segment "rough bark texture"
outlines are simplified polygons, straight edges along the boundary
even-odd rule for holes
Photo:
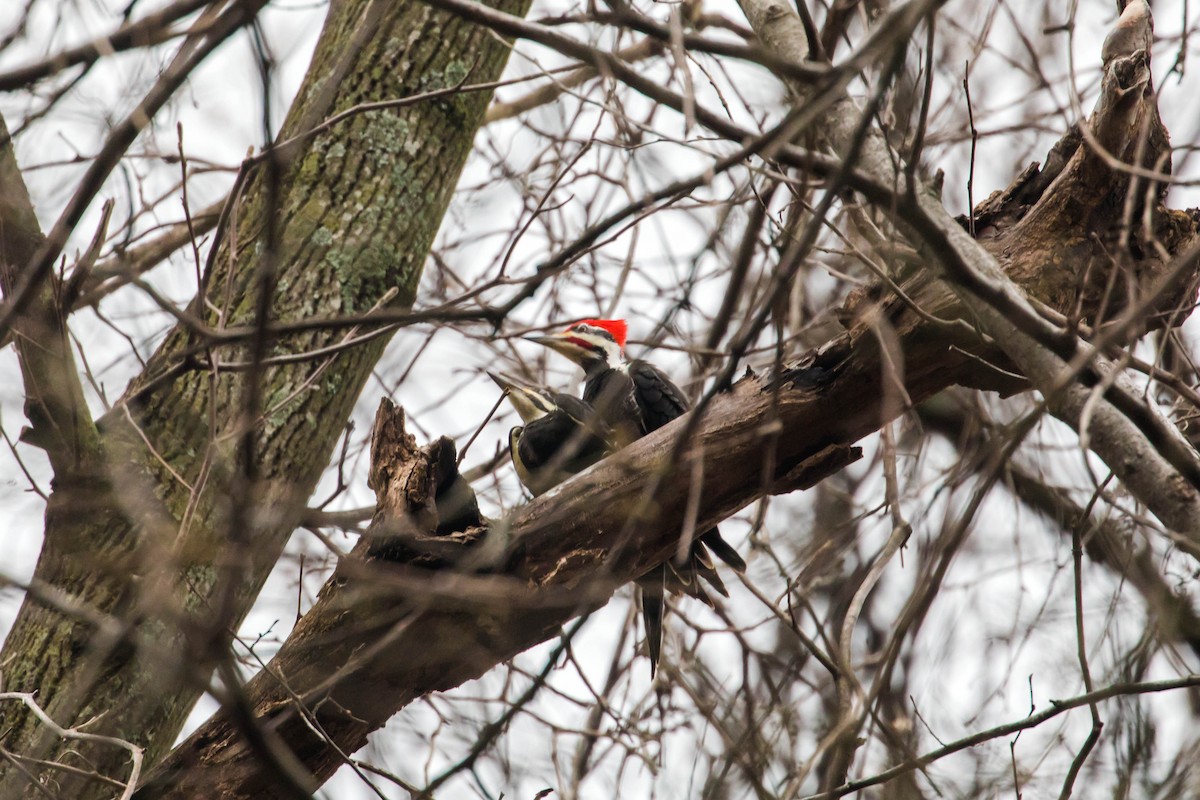
[[[25,412],[31,424],[22,437],[45,448],[56,474],[69,474],[77,464],[93,462],[100,454],[99,437],[93,422],[88,414],[57,294],[58,285],[52,282],[42,286],[33,299],[14,321],[12,335],[19,354],[26,395]],[[0,118],[0,288],[7,297],[18,282],[20,268],[34,256],[44,239],[17,163],[6,124]]]
[[[99,456],[58,477],[46,513],[46,538],[34,578],[98,612],[140,621],[129,636],[97,640],[87,625],[28,596],[0,657],[6,690],[35,691],[51,716],[65,726],[93,719],[89,729],[145,745],[151,763],[168,749],[207,675],[277,559],[387,338],[380,337],[332,356],[263,368],[254,413],[241,413],[254,393],[245,377],[256,370],[227,370],[214,377],[210,362],[252,362],[255,342],[218,348],[181,324],[167,338],[116,409],[100,421]],[[368,310],[395,288],[394,305],[411,304],[427,253],[490,96],[479,92],[358,114],[307,140],[273,171],[261,164],[252,171],[205,279],[208,306],[198,297],[190,312],[213,328],[259,324],[259,293],[270,292],[269,317],[291,319]],[[309,72],[279,137],[286,140],[359,103],[401,98],[474,80],[494,80],[503,68],[509,50],[490,33],[416,2],[334,2]],[[0,708],[0,745],[25,755],[75,763],[118,778],[127,772],[123,753],[73,745],[71,754],[14,703]],[[319,330],[266,341],[262,357],[304,352],[342,342],[345,330]],[[108,796],[109,788],[68,774],[53,777],[62,797]],[[33,789],[6,761],[0,765],[0,796]],[[520,15],[526,6],[518,0],[502,7]],[[208,639],[212,645],[189,651],[188,644]],[[253,442],[239,440],[252,427]]]
[[[1159,117],[1150,72],[1152,21],[1145,0],[1134,0],[1126,5],[1119,24],[1125,34],[1107,41],[1101,93],[1091,116],[1053,149],[1046,173],[1022,190],[1020,181],[1004,193],[986,228],[955,223],[935,196],[906,172],[875,127],[859,135],[862,112],[848,99],[835,105],[819,132],[826,147],[854,163],[858,176],[847,181],[882,207],[895,207],[899,230],[918,248],[916,274],[895,276],[924,314],[970,322],[968,326],[935,326],[894,299],[878,304],[851,303],[862,319],[856,327],[875,326],[881,312],[897,332],[898,352],[910,363],[925,364],[925,353],[946,343],[950,361],[981,357],[1001,368],[981,371],[969,385],[1011,391],[1026,379],[1045,396],[1050,412],[1087,436],[1089,446],[1112,469],[1128,491],[1167,524],[1200,543],[1200,457],[1164,416],[1121,380],[1110,380],[1111,367],[1076,336],[1079,321],[1114,323],[1110,343],[1125,344],[1146,328],[1179,323],[1194,297],[1197,283],[1196,215],[1164,207],[1165,185],[1157,176],[1170,175],[1169,138]],[[805,59],[805,40],[794,33],[800,26],[792,9],[774,0],[739,0],[761,40],[782,58]],[[926,15],[936,12],[944,0],[929,0],[898,5],[862,49],[890,60]],[[991,344],[982,349],[970,343],[974,328],[989,336]],[[1053,322],[1034,308],[1034,302],[1050,309]],[[1015,384],[1009,374],[1014,368],[1022,376]],[[804,87],[794,87],[803,100]]]

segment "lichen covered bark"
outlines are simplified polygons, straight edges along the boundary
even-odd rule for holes
[[[184,324],[171,331],[116,409],[101,420],[103,463],[80,485],[56,486],[46,512],[46,539],[34,579],[90,612],[94,623],[106,618],[135,620],[132,630],[114,627],[97,637],[97,627],[30,594],[2,652],[5,690],[35,691],[54,719],[67,726],[95,718],[87,730],[126,738],[146,747],[152,763],[169,747],[227,638],[227,630],[240,622],[285,544],[387,339],[382,336],[331,355],[248,370],[212,370],[211,365],[252,362],[252,341],[215,344]],[[270,318],[287,321],[364,312],[395,290],[391,305],[411,305],[426,257],[491,94],[476,91],[353,115],[291,149],[274,172],[259,164],[250,174],[191,313],[214,329],[257,325],[261,287],[271,292]],[[364,103],[401,98],[500,76],[509,49],[488,32],[416,2],[334,2],[306,80],[280,133],[280,141],[298,136],[334,114]],[[100,773],[123,779],[129,770],[123,750],[85,747],[77,756],[52,739],[21,708],[1,707],[0,745],[11,751],[78,764],[86,757]],[[334,328],[274,337],[262,353],[267,360],[342,343],[348,331]],[[52,777],[60,796],[107,795],[112,788],[58,772]],[[0,767],[0,794],[10,795],[26,782],[6,763]],[[255,416],[241,414],[253,379],[260,380]],[[501,3],[509,13],[525,13],[526,0]],[[252,444],[240,439],[252,425]]]

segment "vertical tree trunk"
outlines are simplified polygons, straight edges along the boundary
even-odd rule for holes
[[[427,254],[491,94],[476,91],[354,114],[251,169],[206,275],[204,293],[189,306],[194,319],[177,325],[112,412],[100,421],[102,457],[58,472],[46,514],[46,537],[33,581],[44,590],[28,595],[0,656],[7,691],[36,691],[43,707],[64,727],[91,721],[86,730],[124,738],[147,748],[148,764],[158,760],[175,737],[215,663],[227,653],[228,630],[238,626],[284,546],[388,337],[373,338],[327,355],[274,364],[274,357],[310,352],[346,342],[346,327],[272,337],[260,330],[265,318],[290,321],[366,312],[395,290],[391,306],[411,305]],[[495,80],[503,69],[509,49],[487,31],[416,2],[334,1],[309,71],[278,138],[281,142],[304,134],[326,118],[361,104],[404,98],[465,83]],[[64,761],[122,780],[129,773],[125,751],[73,742],[68,748],[15,703],[0,707],[0,746],[13,753]],[[59,771],[50,777],[62,797],[109,796],[112,787]],[[0,762],[0,796],[32,790],[22,772]],[[250,337],[217,347],[195,323],[218,329],[249,328]],[[96,636],[103,617],[136,622],[132,631],[115,623]],[[525,13],[526,0],[498,4],[510,13]],[[73,605],[91,610],[91,621],[71,612]]]

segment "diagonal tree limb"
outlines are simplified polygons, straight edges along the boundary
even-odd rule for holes
[[[773,474],[789,486],[801,480],[807,458],[832,444],[834,451],[877,428],[882,414],[870,394],[879,385],[880,364],[866,341],[852,332],[770,386],[744,382],[730,396],[717,398],[701,432],[706,437],[705,456],[717,459],[723,468],[734,468],[738,464],[723,460],[727,446],[744,458],[784,430],[783,446]],[[644,560],[666,557],[677,544],[678,531],[647,521],[634,542],[620,535],[626,521],[609,519],[613,529],[570,528],[571,518],[556,521],[563,508],[584,519],[592,512],[588,506],[572,505],[573,498],[561,497],[556,501],[529,506],[514,523],[517,546],[506,572],[546,588],[533,596],[514,590],[511,580],[485,580],[476,576],[440,576],[434,581],[419,581],[411,576],[393,575],[390,580],[406,589],[406,594],[432,594],[446,603],[472,589],[478,598],[526,605],[544,603],[561,580],[568,589],[579,593],[570,601],[574,610],[583,602],[601,602],[604,591],[603,582],[594,582],[598,563],[613,583],[645,567]],[[383,676],[361,693],[364,701],[402,702],[411,693],[487,667],[504,653],[543,632],[525,629],[506,633],[508,640],[489,626],[482,626],[486,635],[495,638],[476,648],[482,622],[490,618],[465,609],[457,605],[458,619],[439,627],[412,625],[399,632],[413,643],[427,642],[430,632],[442,631],[470,645],[470,659],[463,659],[463,650],[439,655],[444,661],[400,665],[414,668],[414,672]],[[942,331],[913,325],[905,333],[909,356],[909,392],[915,400],[938,390],[954,380],[970,378],[969,369],[947,357],[947,343],[932,340]],[[637,461],[638,453],[631,450],[628,463],[624,458],[614,461],[630,474],[604,472],[611,481],[635,480],[657,472],[665,473],[659,495],[665,516],[686,497],[686,489],[672,483],[673,472],[687,473],[660,453],[658,459]],[[714,482],[706,484],[702,512],[714,519],[769,489],[755,479],[730,487]],[[942,258],[953,269],[961,242],[941,226],[948,219],[923,217],[916,211],[905,209],[909,225],[927,233],[936,246],[930,258]],[[1027,314],[1021,324],[1035,327],[1041,320],[1000,291],[988,296],[994,302],[1009,301],[1008,312],[1015,308]],[[880,188],[876,198],[895,199],[894,185],[870,173],[866,182]],[[230,748],[230,763],[236,763],[236,735],[210,742],[209,754],[219,753],[222,746]],[[631,503],[642,499],[626,482],[615,494]],[[586,491],[593,478],[583,477],[572,491]],[[359,729],[347,727],[344,741],[354,743]],[[603,498],[604,485],[597,485],[588,500]],[[286,738],[292,746],[303,749],[304,739]],[[794,152],[793,166],[802,164],[803,151]],[[390,696],[399,684],[405,693],[394,701]],[[1188,231],[1170,244],[1170,250],[1192,234]],[[778,399],[778,404],[761,404],[762,396]],[[958,277],[968,285],[972,277],[968,270]],[[720,469],[705,468],[706,481]],[[709,421],[721,422],[722,428],[708,428]],[[566,599],[559,595],[560,615]],[[1053,328],[1047,340],[1056,341]],[[1069,305],[1057,308],[1066,315]],[[438,592],[448,582],[452,588]],[[513,643],[520,632],[525,638]],[[217,722],[208,732],[220,729]],[[1054,297],[1044,300],[1054,306]]]
[[[452,454],[438,456],[437,447],[418,448],[393,420],[400,413],[383,401],[373,437],[372,475],[380,503],[372,529],[343,563],[278,654],[245,688],[261,720],[282,738],[316,777],[326,779],[342,762],[340,753],[355,751],[402,706],[429,691],[444,690],[479,675],[497,663],[555,635],[564,622],[606,602],[615,589],[669,557],[676,547],[683,510],[692,492],[692,475],[684,464],[666,474],[657,498],[661,511],[646,523],[635,547],[623,541],[627,510],[637,506],[645,484],[638,476],[662,470],[673,446],[670,434],[655,434],[556,491],[520,510],[512,520],[491,523],[487,538],[500,542],[499,549],[477,544],[483,531],[474,527],[447,540],[428,539],[444,509],[431,498],[439,493],[437,462],[453,464]],[[201,788],[212,797],[258,797],[271,786],[252,750],[239,739],[235,720],[220,713],[175,750],[136,796],[188,798]],[[771,431],[757,422],[773,402],[760,381],[750,379],[716,405],[706,418],[704,436],[727,437],[730,425],[742,430],[725,458],[752,458]],[[776,492],[808,487],[859,456],[856,448],[826,447],[808,458],[781,462]],[[420,542],[443,569],[435,572],[394,563],[413,560],[422,550],[415,545],[388,544],[389,533],[398,542]],[[742,505],[765,490],[756,477],[750,486],[725,487],[725,502]],[[448,568],[452,564],[498,574],[470,574]],[[704,498],[717,498],[706,480]],[[699,525],[716,517],[707,509]]]
[[[1071,332],[1059,329],[1039,316],[1020,288],[1058,307],[1081,291],[1095,313],[1095,298],[1088,295],[1084,277],[1093,261],[1091,233],[1118,228],[1125,203],[1110,204],[1114,195],[1124,201],[1130,184],[1128,173],[1111,169],[1111,162],[1080,145],[1064,171],[1021,219],[985,243],[973,240],[924,186],[910,185],[878,130],[864,144],[856,170],[883,187],[900,186],[899,218],[964,306],[1034,386],[1045,393],[1053,414],[1079,430],[1085,406],[1091,405],[1089,446],[1111,467],[1132,494],[1171,527],[1200,543],[1200,458],[1177,430],[1123,381],[1104,382],[1110,368]],[[1141,143],[1147,140],[1161,150],[1167,141],[1148,82],[1149,54],[1140,50],[1109,60],[1094,116],[1086,123],[1108,150],[1132,164],[1135,152],[1157,164],[1154,148],[1147,154]],[[742,0],[742,6],[761,40],[782,58],[796,59],[807,55],[798,17],[775,0]],[[855,115],[833,112],[824,128],[827,145],[837,153],[851,146]],[[891,15],[909,29],[941,3],[915,0],[899,5]],[[1089,380],[1076,384],[1066,362],[1081,353],[1091,372]],[[1167,275],[1173,265],[1155,253],[1145,259],[1144,272]],[[1107,397],[1092,402],[1092,386],[1104,385]],[[1164,208],[1157,216],[1168,226],[1176,222]],[[993,251],[1011,254],[1003,267]],[[1194,292],[1194,279],[1186,283],[1185,295]],[[1011,255],[1015,246],[1021,249],[1020,263]],[[1185,249],[1176,237],[1172,253]],[[1195,238],[1193,223],[1186,239]]]
[[[24,440],[36,444],[47,452],[57,480],[70,484],[82,465],[95,463],[100,457],[100,439],[86,403],[71,349],[63,311],[59,302],[60,284],[54,274],[47,274],[14,322],[12,332],[17,345],[25,387],[26,413],[32,427],[21,435]],[[32,256],[45,242],[19,168],[5,122],[0,117],[0,287],[6,297],[22,279]]]
[[[318,776],[330,774],[340,751],[353,750],[394,711],[422,694],[452,687],[552,634],[561,622],[606,599],[612,588],[661,562],[675,550],[692,487],[691,459],[705,459],[698,528],[714,523],[766,493],[803,487],[851,458],[849,444],[874,430],[900,409],[880,406],[882,361],[866,317],[882,312],[893,317],[906,359],[904,390],[915,404],[956,382],[974,386],[988,381],[981,357],[1004,360],[994,337],[981,343],[867,294],[849,303],[853,325],[847,333],[768,381],[749,377],[714,399],[679,461],[670,457],[678,429],[669,426],[524,507],[504,524],[494,526],[467,562],[500,574],[418,573],[392,565],[372,564],[378,592],[398,591],[403,600],[386,614],[363,614],[364,628],[308,639],[311,654],[346,646],[343,636],[361,642],[388,640],[369,660],[332,682],[328,670],[265,670],[247,686],[260,715]],[[1074,294],[1057,289],[1077,285],[1087,266],[1085,249],[1077,262],[1055,263],[1046,254],[1062,240],[1038,241],[1035,224],[1018,225],[1041,202],[1047,209],[1073,195],[1095,211],[1126,195],[1119,169],[1078,149],[1078,136],[1063,139],[1068,162],[1052,168],[1056,179],[1039,182],[1023,175],[1005,194],[995,228],[1014,231],[1009,241],[974,242],[932,197],[915,187],[909,191],[884,145],[870,136],[865,158],[847,178],[851,185],[885,207],[895,208],[928,262],[940,265],[952,285],[900,274],[926,308],[974,319],[951,285],[1003,320],[1014,316],[1017,328],[1041,348],[1069,349],[1068,357],[1085,347],[1045,321],[1014,285],[1012,277],[1041,303],[1066,315],[1079,305]],[[142,797],[185,796],[188,787],[220,785],[225,797],[249,797],[262,787],[262,776],[228,720],[218,715],[174,751]],[[1166,286],[1159,278],[1175,268],[1194,279],[1195,259],[1171,260],[1195,240],[1195,225],[1160,208],[1158,233],[1166,253],[1146,258],[1136,273],[1145,292]],[[505,14],[461,0],[436,0],[437,4],[517,36],[529,34],[585,61],[591,54]],[[351,602],[356,612],[319,610],[304,629],[332,634],[330,619],[360,619],[361,603]],[[651,96],[675,100],[600,56],[595,56],[620,79]],[[908,31],[937,4],[899,5],[894,16]],[[768,441],[778,454],[765,483],[743,467],[756,462]],[[779,158],[833,172],[840,164],[785,148]],[[1160,513],[1183,518],[1196,501],[1186,488],[1175,510],[1159,502]],[[1186,305],[1188,280],[1168,287],[1163,300]],[[1087,222],[1119,230],[1121,218],[1092,214]],[[1118,107],[1122,120],[1146,110],[1145,100]],[[789,9],[773,4],[765,20],[788,20]],[[303,649],[289,640],[279,658],[294,660]],[[733,130],[699,113],[698,119],[724,135]],[[1040,282],[1051,262],[1070,271]],[[657,488],[651,506],[644,504],[644,485],[652,480]],[[319,737],[304,720],[323,712]],[[643,510],[630,537],[628,508]],[[833,151],[844,125],[828,125]],[[347,561],[343,577],[348,578],[360,561]],[[479,557],[490,551],[505,554],[502,558]],[[990,250],[1010,252],[1002,262]],[[409,603],[424,603],[416,617]]]

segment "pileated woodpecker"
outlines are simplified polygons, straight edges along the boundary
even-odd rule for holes
[[[542,494],[573,475],[586,469],[612,451],[612,434],[606,423],[596,415],[587,403],[571,395],[526,387],[488,372],[489,377],[502,388],[525,424],[511,428],[509,436],[510,454],[520,482],[535,496]]]
[[[681,390],[660,370],[646,361],[626,359],[624,353],[627,329],[626,321],[589,319],[575,323],[560,333],[529,338],[569,358],[585,370],[583,398],[613,430],[617,443],[621,447],[665,425],[688,411],[689,403]],[[644,623],[652,672],[656,670],[661,648],[665,590],[678,591],[680,584],[687,586],[686,593],[697,596],[688,585],[695,584],[693,576],[702,575],[722,595],[729,596],[708,555],[709,549],[737,572],[745,571],[746,564],[733,547],[723,540],[715,526],[694,540],[686,563],[681,565],[666,564],[640,579]],[[700,590],[700,599],[712,603]]]

